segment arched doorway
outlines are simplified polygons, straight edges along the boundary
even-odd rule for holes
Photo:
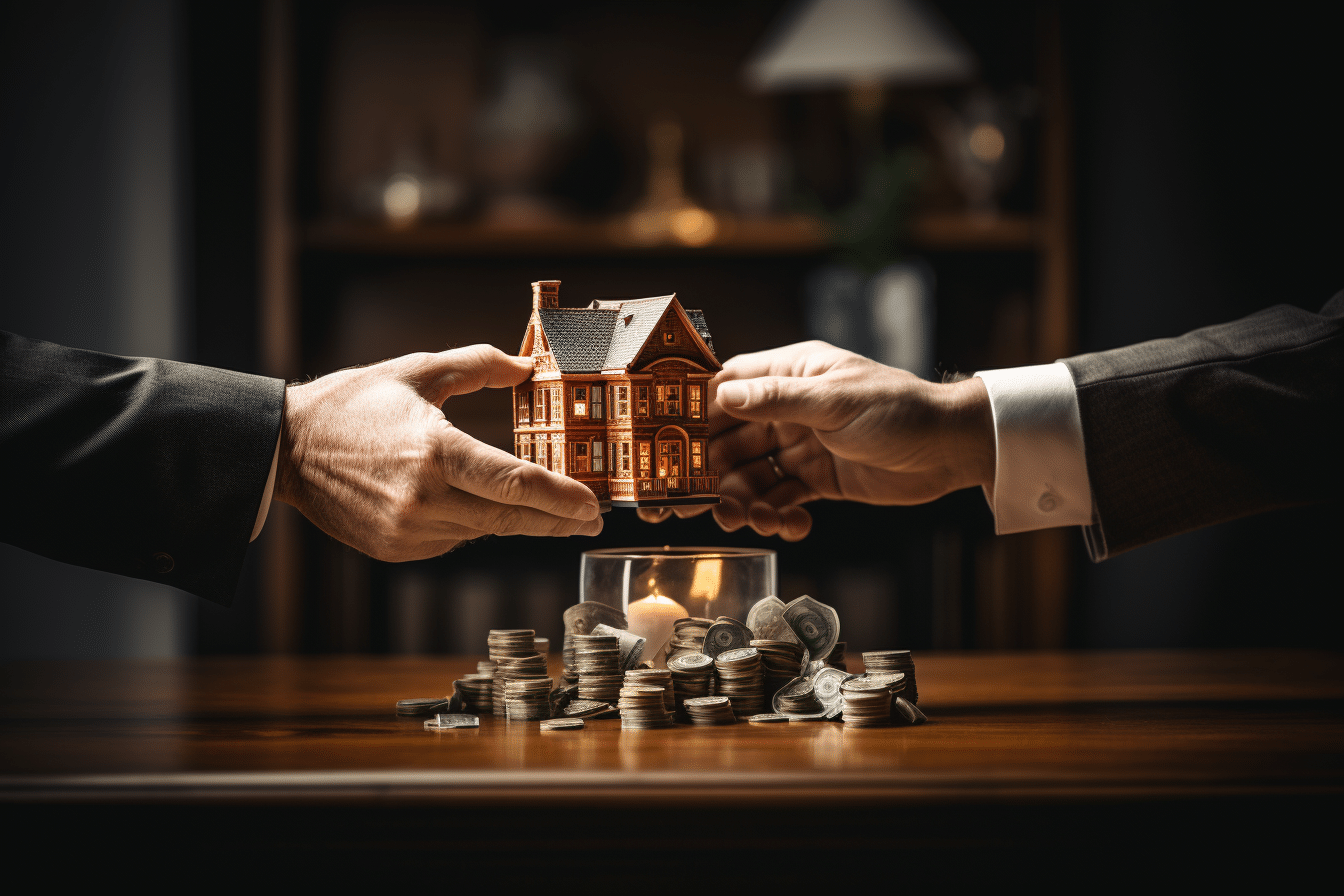
[[[658,478],[668,480],[667,485],[670,490],[686,488],[687,466],[689,462],[687,433],[679,427],[668,426],[658,431],[655,437],[655,473]]]

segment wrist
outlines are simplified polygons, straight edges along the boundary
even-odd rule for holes
[[[274,490],[274,498],[297,507],[300,488],[300,436],[303,428],[300,421],[305,403],[305,397],[302,391],[303,387],[290,385],[286,388],[277,459]]]
[[[948,468],[953,471],[954,486],[952,490],[978,486],[993,491],[996,463],[996,442],[992,408],[986,386],[977,376],[962,381],[937,387],[942,400],[943,424],[939,429]]]

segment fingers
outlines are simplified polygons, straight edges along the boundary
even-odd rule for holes
[[[489,533],[503,536],[522,535],[563,537],[571,535],[597,535],[602,531],[603,522],[600,516],[584,520],[551,514],[528,506],[498,503],[458,489],[449,489],[430,512],[437,517],[435,525],[428,528],[436,534],[441,530],[446,534],[463,527],[482,533]]]
[[[833,431],[841,428],[853,419],[857,409],[840,393],[837,385],[822,377],[765,376],[752,379],[730,381],[719,384],[716,396],[716,404],[730,416],[753,421],[778,421],[799,424],[823,431]]]
[[[580,482],[550,471],[476,440],[445,422],[437,447],[443,482],[449,486],[494,503],[534,509],[553,516],[576,520],[594,520],[600,516],[599,502],[593,492]]]
[[[436,405],[440,405],[450,397],[477,391],[483,388],[501,388],[514,386],[524,381],[531,375],[533,364],[530,358],[509,355],[492,346],[481,344],[418,356],[413,359],[411,377],[422,395]]]
[[[668,520],[674,515],[681,519],[686,519],[701,515],[712,509],[716,505],[700,504],[692,504],[690,505],[679,505],[671,507],[642,507],[637,509],[637,514],[641,520],[651,523],[659,523]]]

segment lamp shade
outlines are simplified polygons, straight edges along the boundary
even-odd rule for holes
[[[975,73],[975,60],[969,49],[936,12],[917,0],[808,0],[778,27],[747,66],[746,74],[749,85],[762,90],[843,86],[859,82],[889,83],[942,83],[966,80]]]

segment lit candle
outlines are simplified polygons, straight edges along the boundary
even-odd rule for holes
[[[689,615],[685,608],[673,599],[655,594],[629,604],[627,610],[627,622],[628,630],[647,640],[642,658],[652,660],[669,640],[673,630],[673,622]]]

